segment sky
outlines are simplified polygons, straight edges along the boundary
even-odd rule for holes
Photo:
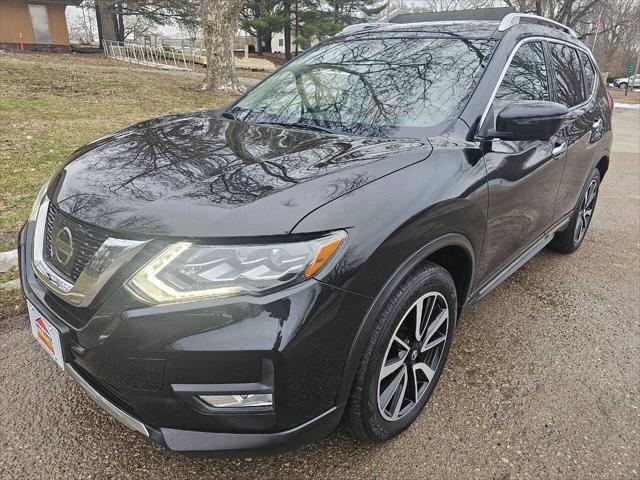
[[[68,25],[71,26],[73,23],[82,24],[83,20],[83,10],[81,7],[69,6],[65,10]],[[179,28],[172,26],[158,26],[157,31],[158,33],[170,38],[186,38],[189,36],[185,33],[182,33]],[[84,9],[86,18],[91,21],[91,27],[93,31],[94,39],[97,42],[97,25],[95,21],[95,15],[93,9]]]

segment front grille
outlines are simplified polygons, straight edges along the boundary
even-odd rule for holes
[[[98,230],[75,221],[61,212],[59,208],[50,203],[47,216],[44,252],[46,260],[69,280],[75,283],[82,272],[98,250],[109,236]],[[65,256],[56,253],[56,239],[60,237],[59,232],[67,228],[71,238],[70,250],[64,252]]]

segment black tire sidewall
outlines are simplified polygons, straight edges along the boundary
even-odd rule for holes
[[[591,226],[595,212],[595,208],[598,200],[601,181],[600,174],[598,169],[594,169],[583,187],[581,191],[579,200],[575,208],[569,228],[569,230],[571,237],[572,250],[575,251],[580,247],[587,235]],[[584,197],[590,185],[595,178],[597,181],[596,196],[593,207],[593,210],[589,224],[585,233],[579,241],[576,241],[575,236],[575,232],[580,213],[580,211]]]
[[[457,309],[457,297],[454,283],[447,271],[440,267],[433,265],[408,278],[412,285],[407,285],[405,280],[399,288],[406,289],[399,297],[390,299],[383,310],[380,320],[384,323],[378,334],[369,356],[365,376],[365,388],[361,406],[363,415],[364,426],[368,437],[374,440],[381,441],[389,439],[405,430],[418,416],[431,396],[438,382],[442,372],[452,344],[456,321]],[[433,291],[441,293],[446,300],[449,308],[449,324],[447,338],[440,362],[433,378],[418,405],[410,412],[395,422],[388,421],[383,418],[378,410],[377,401],[377,392],[379,371],[389,342],[404,313],[414,302],[424,294]]]

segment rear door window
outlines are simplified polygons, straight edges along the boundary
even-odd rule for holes
[[[576,49],[563,44],[555,43],[550,43],[556,82],[556,101],[569,107],[576,106],[584,101],[584,92],[580,61]]]
[[[592,95],[593,89],[597,76],[596,70],[588,55],[584,52],[580,51],[579,53],[583,66],[584,77],[585,87],[585,97],[588,98]]]

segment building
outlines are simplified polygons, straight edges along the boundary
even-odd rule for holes
[[[29,51],[38,51],[66,53],[70,52],[70,43],[65,14],[65,10],[68,5],[79,5],[81,0],[35,0],[31,1],[17,0],[0,0],[0,49],[23,49]]]
[[[274,53],[285,53],[286,48],[285,47],[285,39],[284,30],[279,32],[274,32],[271,41],[271,51]],[[291,52],[296,52],[296,46],[294,42],[294,36],[292,31],[291,40]]]

